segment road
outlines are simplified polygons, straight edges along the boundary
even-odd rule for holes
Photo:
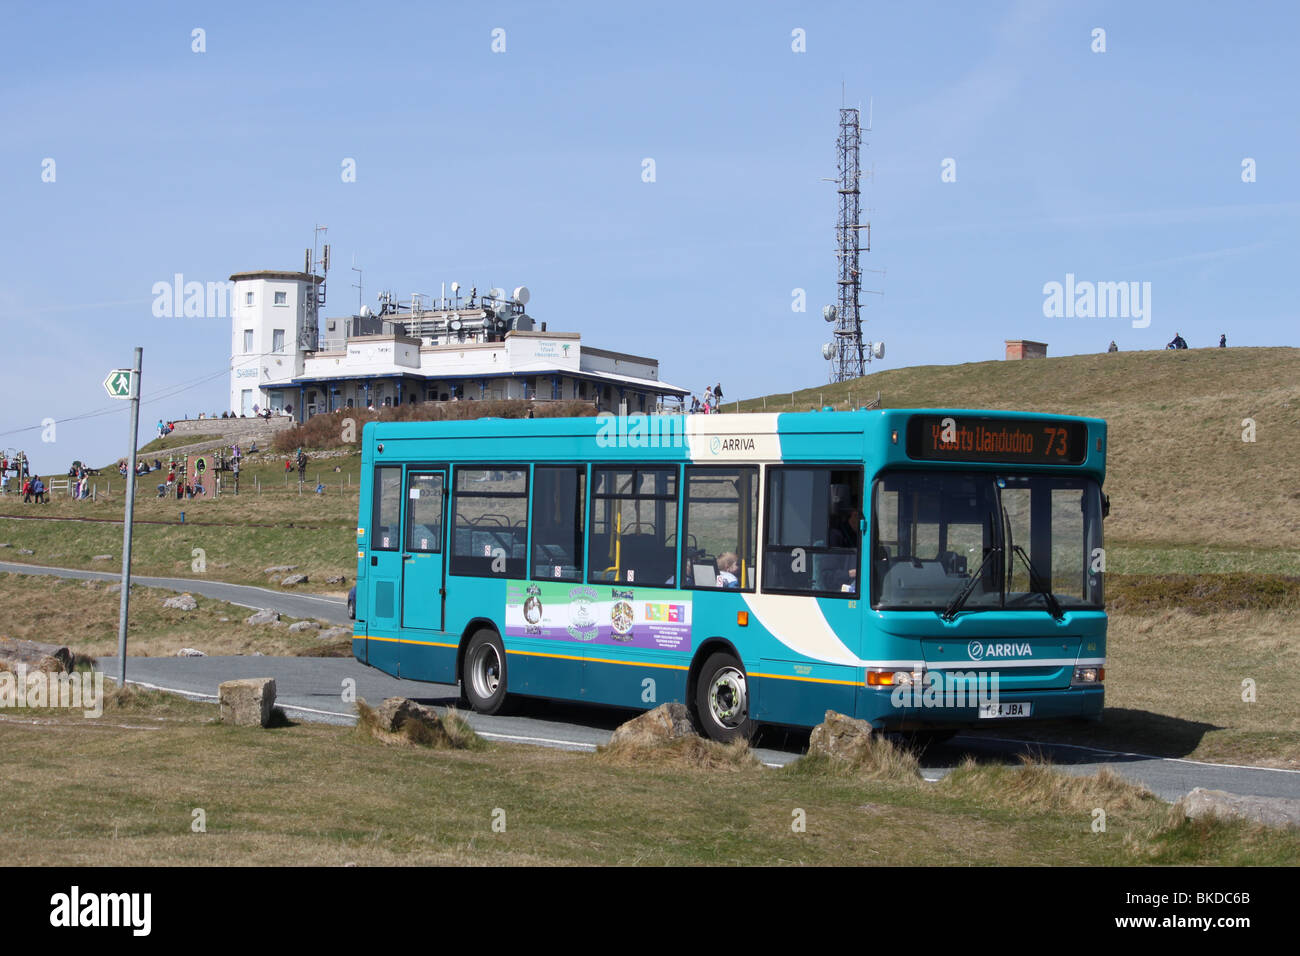
[[[133,585],[166,589],[208,597],[251,609],[272,608],[289,617],[314,619],[345,626],[350,624],[345,600],[323,596],[191,578],[169,578],[147,577],[132,575]],[[120,572],[107,572],[39,566],[18,563],[0,562],[0,571],[40,576],[46,575],[85,580],[120,581]]]
[[[128,658],[128,681],[179,692],[200,699],[215,700],[219,682],[236,678],[275,677],[278,703],[293,719],[345,724],[354,722],[351,705],[343,700],[344,681],[355,680],[355,695],[375,704],[389,696],[404,696],[441,707],[456,703],[458,692],[455,686],[417,682],[391,677],[349,658],[290,658],[243,656],[196,658]],[[983,760],[1000,760],[1014,766],[1022,753],[1040,752],[1067,773],[1091,774],[1106,766],[1127,779],[1145,784],[1162,799],[1175,800],[1197,786],[1248,795],[1300,798],[1300,771],[1222,765],[1190,760],[984,737],[973,733],[960,735],[944,746],[931,748],[922,759],[923,776],[932,781],[938,780],[969,753]],[[473,729],[488,738],[576,750],[591,750],[607,741],[613,729],[633,715],[632,711],[524,700],[514,714],[507,716],[466,715]],[[759,740],[756,755],[767,764],[782,765],[796,759],[807,744],[807,733],[769,731]],[[117,674],[116,657],[98,661],[107,674]]]

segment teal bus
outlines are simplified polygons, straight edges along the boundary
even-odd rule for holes
[[[1068,717],[1098,719],[1103,707],[1106,621],[1103,599],[1106,423],[1100,419],[972,410],[830,410],[820,412],[371,423],[364,426],[353,652],[358,661],[401,678],[460,685],[462,699],[480,713],[497,713],[516,695],[646,710],[671,700],[687,704],[704,734],[720,742],[751,735],[757,725],[814,726],[831,710],[863,719],[882,730],[941,737],[963,727]]]

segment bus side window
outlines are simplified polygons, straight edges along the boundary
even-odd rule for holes
[[[546,579],[576,581],[582,579],[585,497],[585,469],[577,466],[550,467],[536,466],[534,470],[532,496],[532,533],[533,547],[531,577],[536,580]]]
[[[673,467],[653,467],[621,466],[594,468],[592,479],[592,515],[588,553],[588,582],[593,583],[616,582],[642,586],[667,587],[676,585],[677,468]]]
[[[847,468],[777,466],[769,467],[766,497],[766,529],[764,547],[764,590],[804,592],[826,596],[856,597],[860,592],[861,524],[861,470]]]
[[[688,587],[753,590],[755,579],[758,471],[756,467],[692,467],[686,469],[686,483],[682,577]]]
[[[401,489],[401,467],[377,467],[375,471],[373,513],[372,526],[369,533],[370,550],[396,551],[400,549]]]
[[[528,471],[520,466],[497,465],[471,468],[457,467],[455,471],[450,572],[457,575],[523,578],[526,572]]]

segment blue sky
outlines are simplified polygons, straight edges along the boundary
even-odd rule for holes
[[[106,461],[126,450],[127,414],[100,389],[105,373],[145,346],[144,436],[157,418],[220,411],[227,395],[228,319],[154,319],[151,286],[178,273],[202,283],[248,269],[299,269],[315,223],[328,224],[333,256],[326,315],[356,310],[354,255],[371,305],[378,291],[437,293],[442,282],[531,288],[530,313],[553,329],[580,331],[586,344],[660,357],[663,380],[698,390],[720,379],[731,398],[825,382],[823,304],[835,300],[834,220],[835,141],[841,97],[874,110],[863,153],[872,241],[864,300],[868,336],[888,345],[879,368],[1000,359],[1006,337],[1048,341],[1050,354],[1162,347],[1177,331],[1197,345],[1300,345],[1293,283],[1300,203],[1295,4],[1125,3],[596,3],[334,4],[258,4],[0,5],[0,197],[0,313],[7,336],[8,401],[0,405],[0,447],[26,447],[40,471],[63,470],[74,457]],[[1151,282],[1150,328],[1115,318],[1045,318],[1043,286],[1073,273],[1078,280]],[[51,445],[32,426],[109,408],[112,414],[60,424]],[[808,311],[791,311],[793,289],[806,289]],[[150,393],[191,383],[195,387],[151,403]],[[206,52],[192,53],[192,29],[205,30]],[[506,52],[491,52],[493,29],[505,30]],[[1241,181],[1244,158],[1255,159],[1256,182]],[[356,160],[356,182],[341,181],[344,159]],[[956,160],[956,182],[940,181],[946,158]],[[644,158],[655,160],[656,182],[641,181]],[[792,30],[805,31],[807,52],[792,51]],[[1096,27],[1105,29],[1106,52],[1091,50]],[[55,160],[55,182],[42,182],[44,159]]]

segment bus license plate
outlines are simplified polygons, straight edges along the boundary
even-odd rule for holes
[[[979,718],[984,719],[1020,717],[1028,717],[1032,715],[1032,702],[1002,702],[995,704],[987,704],[980,707]]]

